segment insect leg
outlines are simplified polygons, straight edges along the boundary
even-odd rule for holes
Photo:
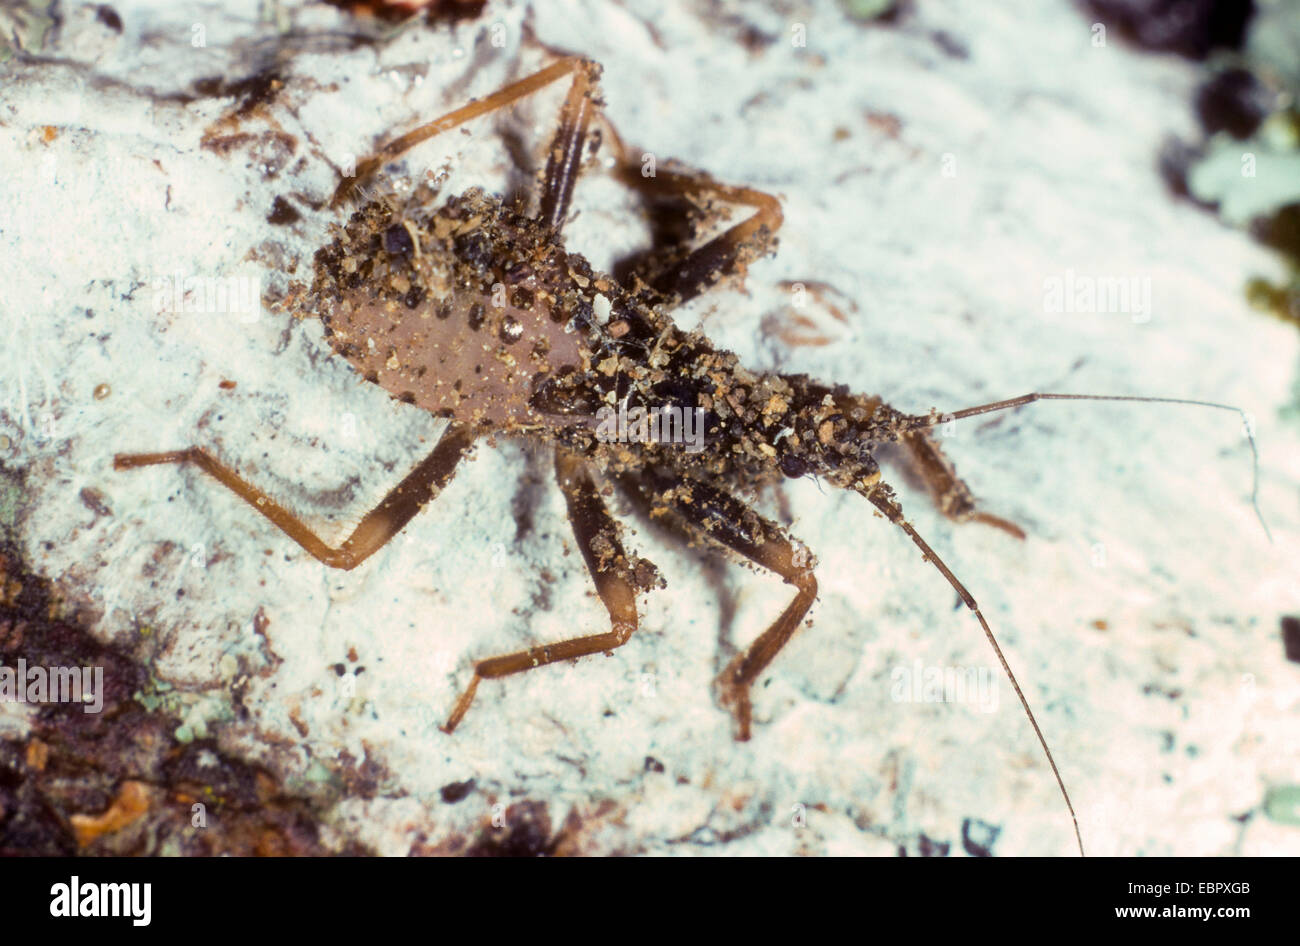
[[[589,124],[598,104],[597,85],[601,67],[589,60],[579,60],[582,67],[576,74],[560,113],[559,127],[549,149],[541,199],[540,220],[559,235],[567,216],[575,183],[579,172]]]
[[[617,161],[616,174],[625,184],[642,193],[647,200],[654,202],[674,198],[696,204],[713,200],[755,208],[755,213],[649,277],[649,286],[661,297],[683,303],[699,295],[730,275],[743,276],[749,264],[775,249],[777,232],[784,221],[777,197],[755,189],[724,184],[701,171],[674,166],[655,166],[652,173],[643,162],[637,162],[606,118],[605,122]]]
[[[775,523],[759,515],[734,498],[701,483],[686,481],[675,486],[666,481],[655,481],[648,477],[625,477],[620,480],[636,500],[653,510],[667,509],[678,522],[673,523],[711,539],[778,575],[798,589],[795,597],[782,614],[747,649],[730,662],[717,681],[722,690],[722,702],[732,708],[737,720],[737,740],[744,741],[750,739],[752,711],[749,688],[794,634],[818,594],[811,554]]]
[[[499,678],[556,662],[613,650],[627,642],[638,626],[636,595],[640,585],[635,574],[635,563],[625,553],[619,538],[618,526],[609,513],[583,461],[578,456],[557,450],[556,467],[557,479],[564,495],[574,533],[600,597],[609,613],[612,628],[609,632],[570,639],[475,662],[473,679],[459,698],[443,729],[449,733],[456,728],[473,701],[479,682],[483,679]]]
[[[599,70],[597,63],[580,57],[567,57],[527,77],[419,127],[387,143],[376,152],[358,163],[353,176],[344,178],[338,185],[331,201],[331,207],[337,207],[351,196],[356,187],[379,168],[416,145],[472,119],[499,109],[527,96],[554,81],[575,72],[574,86],[583,88],[582,100],[590,99]],[[561,117],[569,117],[574,95],[572,90]],[[582,117],[584,131],[587,117]],[[572,180],[567,185],[571,191]]]
[[[331,568],[353,569],[388,542],[429,502],[433,500],[452,478],[458,463],[468,450],[474,438],[467,427],[452,424],[444,433],[430,455],[418,465],[364,517],[351,534],[338,548],[329,547],[296,516],[248,483],[230,468],[199,447],[154,454],[120,454],[114,457],[114,470],[124,470],[167,463],[194,463],[250,504],[311,555]]]
[[[928,488],[936,506],[945,517],[958,522],[975,521],[996,527],[1022,540],[1026,537],[1024,532],[1012,522],[979,510],[968,486],[957,474],[954,465],[944,454],[927,429],[917,429],[904,434],[901,441],[913,468]]]

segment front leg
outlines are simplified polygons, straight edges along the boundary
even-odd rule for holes
[[[1024,531],[1014,523],[978,509],[974,497],[966,483],[958,476],[954,465],[941,450],[928,429],[919,429],[903,434],[901,443],[914,470],[929,490],[934,504],[945,517],[957,522],[975,521],[995,527],[1021,540],[1026,538]]]
[[[331,200],[331,207],[339,207],[354,196],[358,187],[383,166],[422,142],[471,120],[517,102],[553,82],[570,75],[574,77],[560,116],[560,125],[549,156],[543,204],[545,220],[559,230],[567,211],[589,122],[596,106],[599,65],[582,57],[571,56],[560,60],[479,100],[471,102],[396,138],[356,165],[355,174],[340,181]]]

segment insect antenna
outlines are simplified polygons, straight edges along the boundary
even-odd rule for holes
[[[1081,856],[1085,855],[1083,842],[1075,811],[1067,789],[1044,735],[1017,680],[1001,648],[975,599],[943,561],[903,516],[901,508],[893,498],[893,490],[885,484],[877,484],[859,491],[892,522],[900,527],[920,549],[924,559],[934,565],[959,595],[969,610],[973,612],[1013,688],[1045,754],[1069,812]]]
[[[1259,454],[1250,417],[1245,410],[1237,406],[1202,400],[1151,396],[1099,395],[1061,393],[1045,393],[1037,392],[943,414],[933,411],[927,415],[908,418],[902,429],[911,430],[932,427],[938,424],[987,413],[1016,408],[1041,400],[1066,400],[1111,401],[1185,405],[1234,412],[1243,420],[1243,430],[1251,448],[1253,477],[1251,497],[1251,504],[1266,535],[1272,544],[1273,538],[1258,503],[1259,471]]]

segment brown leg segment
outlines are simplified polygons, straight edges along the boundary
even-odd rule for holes
[[[929,489],[935,505],[944,516],[958,522],[980,522],[1002,530],[1021,540],[1027,538],[1022,529],[1012,522],[978,510],[973,496],[968,486],[957,474],[954,465],[943,453],[927,429],[917,429],[904,434],[900,440],[914,469]]]
[[[579,59],[580,68],[576,73],[560,114],[559,126],[549,149],[540,207],[540,220],[558,235],[563,228],[580,168],[589,124],[599,104],[596,85],[601,68],[593,62]]]
[[[696,297],[730,274],[743,276],[750,263],[775,249],[776,234],[784,220],[778,198],[761,191],[723,184],[702,171],[656,168],[653,176],[643,175],[643,167],[630,153],[606,118],[605,123],[618,164],[616,174],[625,183],[653,201],[674,197],[696,205],[712,199],[755,208],[755,213],[692,251],[649,279],[651,288],[665,299],[674,299],[679,304]]]
[[[556,461],[557,479],[565,497],[574,533],[600,597],[609,613],[611,624],[610,632],[570,639],[476,662],[473,679],[458,700],[443,730],[451,733],[459,723],[472,703],[480,680],[502,677],[561,661],[613,650],[627,642],[638,625],[636,595],[640,585],[635,575],[636,563],[625,554],[618,535],[618,526],[610,515],[580,457],[558,450]]]
[[[561,150],[563,155],[557,159],[554,146],[548,164],[548,182],[555,166],[557,179],[563,182],[556,190],[563,196],[553,202],[552,211],[563,218],[581,150],[581,141],[591,114],[595,85],[601,69],[595,62],[579,57],[567,57],[480,100],[472,102],[391,141],[358,164],[352,177],[346,177],[339,183],[330,204],[335,208],[351,197],[358,184],[384,165],[418,144],[468,121],[496,110],[528,96],[556,80],[575,73],[574,82],[561,115],[562,127],[556,141],[560,142],[565,128],[571,126],[579,141],[573,146],[575,154],[569,155],[567,143]]]
[[[251,505],[315,558],[327,566],[346,570],[354,568],[393,538],[428,502],[432,501],[451,479],[458,463],[472,444],[473,434],[463,425],[452,425],[444,433],[430,455],[417,466],[373,509],[363,518],[349,537],[337,548],[329,547],[299,519],[201,448],[193,447],[182,450],[149,454],[120,454],[114,457],[114,470],[123,470],[168,463],[195,463]]]
[[[801,546],[795,543],[781,527],[758,514],[734,498],[705,485],[684,480],[676,485],[649,475],[642,477],[625,477],[621,481],[631,495],[656,517],[668,514],[677,520],[675,524],[702,534],[778,575],[798,589],[795,597],[782,614],[745,651],[732,660],[717,681],[722,690],[722,702],[732,708],[737,720],[737,740],[744,741],[750,739],[752,715],[749,688],[794,634],[818,594],[812,556]]]

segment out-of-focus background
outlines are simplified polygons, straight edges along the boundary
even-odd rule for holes
[[[0,665],[103,666],[105,711],[0,702],[0,851],[23,853],[235,853],[1075,854],[1068,815],[1040,750],[978,627],[939,575],[859,498],[800,480],[756,500],[818,555],[821,596],[806,627],[755,688],[755,739],[738,745],[709,682],[787,603],[780,580],[682,548],[621,506],[630,544],[660,567],[668,586],[645,599],[641,631],[616,653],[488,684],[454,737],[437,730],[478,658],[607,626],[567,526],[546,453],[520,441],[483,445],[443,495],[382,551],[352,573],[328,571],[216,483],[191,468],[113,472],[113,453],[204,445],[330,536],[342,534],[426,452],[442,424],[359,380],[294,308],[336,216],[323,207],[342,169],[386,139],[573,52],[601,61],[606,116],[635,149],[781,196],[785,215],[778,254],[751,267],[744,292],[717,291],[676,313],[760,369],[810,373],[913,411],[950,410],[1036,390],[1185,397],[1237,405],[1247,414],[1154,404],[1046,403],[945,428],[941,442],[986,508],[1023,526],[1027,539],[944,520],[900,470],[886,468],[913,523],[979,599],[1036,711],[1076,805],[1092,854],[1280,854],[1300,851],[1300,632],[1298,343],[1300,13],[1293,2],[777,2],[77,3],[0,2]],[[411,152],[390,180],[447,169],[444,191],[520,188],[540,165],[563,87]],[[606,173],[600,151],[580,182],[565,243],[607,270],[655,240],[645,209]],[[962,694],[925,688],[946,675],[980,682]],[[1259,443],[1258,521],[1246,426]]]

